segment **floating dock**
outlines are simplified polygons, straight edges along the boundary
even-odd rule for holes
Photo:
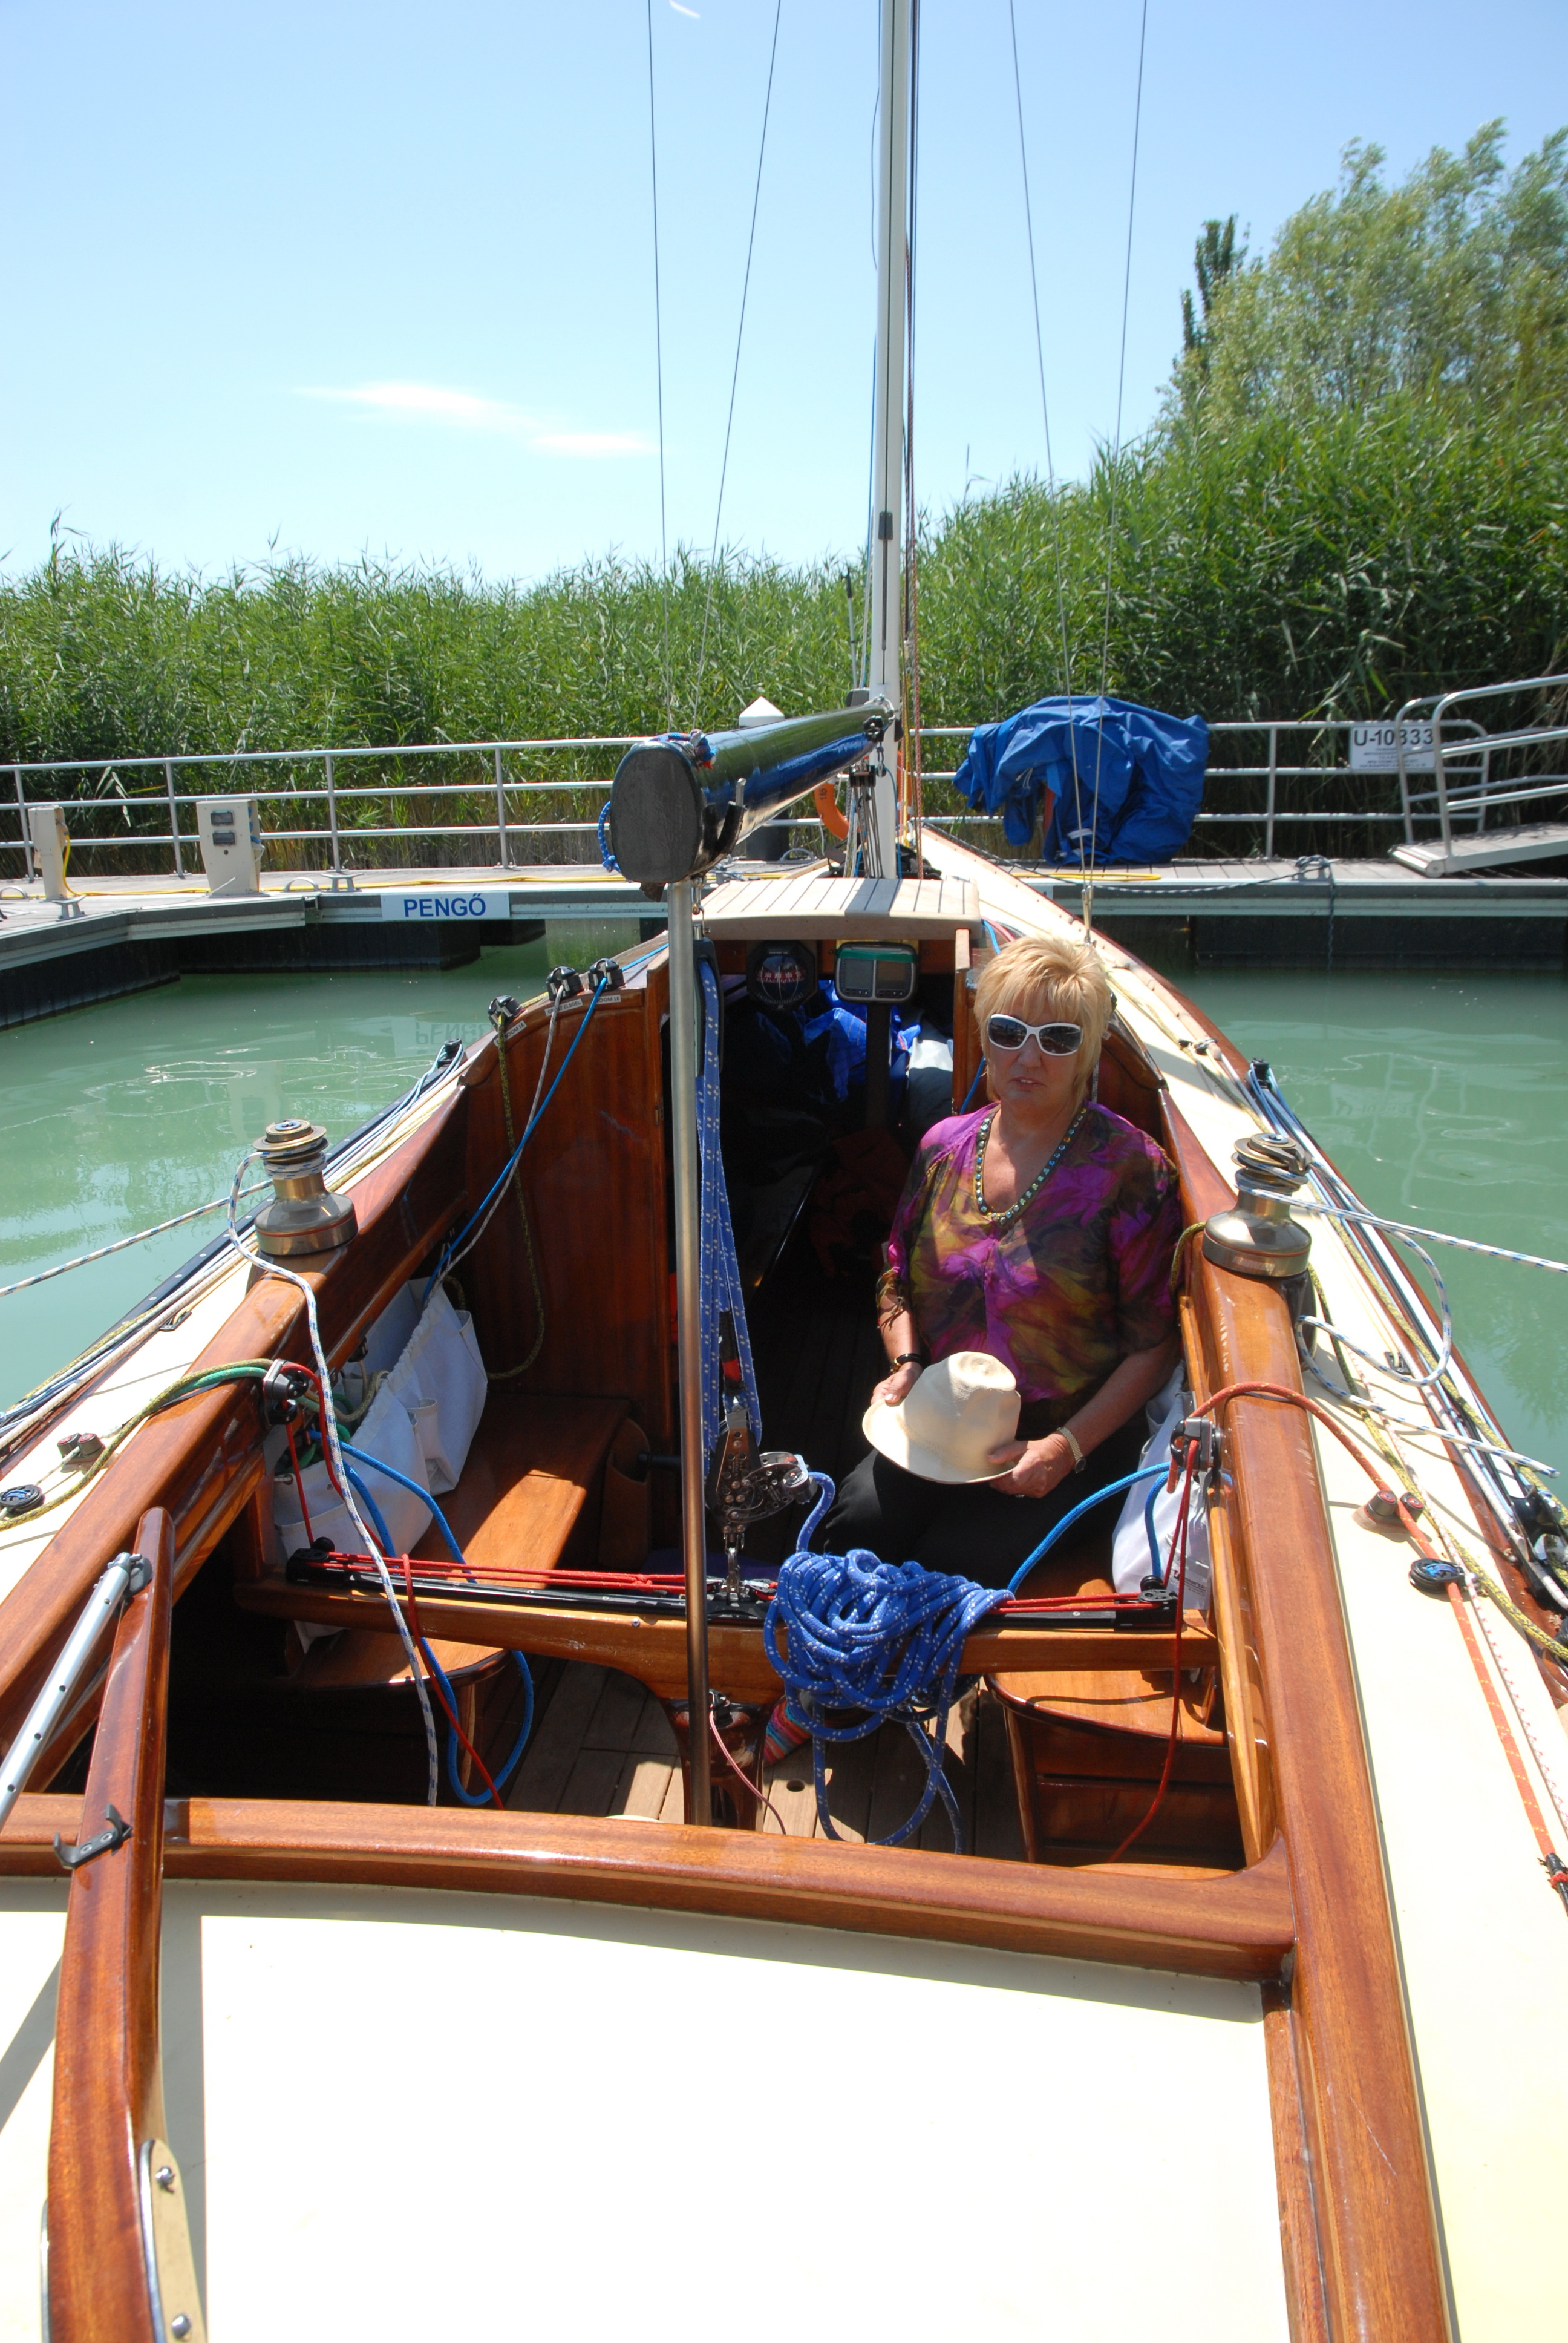
[[[1094,879],[1094,925],[1144,957],[1184,956],[1196,967],[1342,968],[1563,967],[1568,944],[1568,877],[1475,873],[1432,879],[1391,860],[1312,859],[1298,860],[1185,860],[1150,870],[1101,873]],[[1081,907],[1082,878],[1077,870],[1043,870],[1020,865],[1016,875],[1043,895],[1074,912]]]
[[[375,969],[447,969],[473,962],[483,949],[543,940],[576,965],[663,930],[664,916],[631,882],[592,870],[558,866],[546,869],[405,871],[344,880],[265,879],[259,893],[220,898],[187,880],[85,880],[65,901],[44,900],[31,889],[0,893],[0,1028],[176,980],[183,974],[324,973]]]
[[[264,877],[260,893],[214,897],[198,882],[155,878],[81,881],[65,901],[45,900],[31,888],[0,890],[0,1026],[13,1025],[174,980],[185,973],[327,972],[379,968],[450,968],[473,962],[484,948],[545,940],[552,954],[578,964],[661,932],[664,912],[633,883],[594,868],[568,865],[358,873],[350,880]],[[1480,873],[1431,879],[1390,860],[1327,861],[1187,860],[1155,870],[1098,874],[1094,892],[1095,925],[1141,955],[1199,965],[1360,969],[1470,966],[1562,968],[1568,945],[1568,877]],[[1077,911],[1083,889],[1079,871],[1019,866],[1016,874],[1042,895]]]

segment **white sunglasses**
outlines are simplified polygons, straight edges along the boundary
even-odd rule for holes
[[[1055,1056],[1073,1055],[1081,1048],[1083,1037],[1081,1024],[1063,1021],[1032,1025],[1012,1015],[1000,1013],[990,1016],[986,1026],[988,1046],[1008,1054],[1020,1051],[1032,1033],[1041,1052]]]

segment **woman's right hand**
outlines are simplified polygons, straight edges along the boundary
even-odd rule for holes
[[[922,1372],[920,1364],[915,1362],[909,1362],[893,1369],[887,1377],[875,1387],[871,1394],[871,1403],[892,1407],[900,1404]]]

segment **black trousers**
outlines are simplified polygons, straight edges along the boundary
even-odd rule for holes
[[[1081,1500],[1137,1468],[1145,1435],[1144,1412],[1140,1408],[1131,1422],[1091,1451],[1081,1473],[1071,1473],[1043,1498],[1015,1497],[985,1482],[950,1485],[924,1481],[873,1450],[841,1484],[832,1507],[812,1542],[817,1551],[842,1554],[856,1547],[868,1549],[890,1564],[913,1560],[932,1572],[960,1574],[986,1586],[1002,1587],[1050,1529]],[[1086,1520],[1084,1529],[1107,1535],[1118,1507],[1109,1499]]]

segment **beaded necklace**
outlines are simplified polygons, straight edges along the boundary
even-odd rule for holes
[[[995,1212],[985,1202],[983,1185],[983,1169],[986,1149],[998,1111],[994,1107],[980,1129],[977,1144],[974,1170],[974,1194],[978,1212],[1000,1230],[1018,1217],[1037,1194],[1067,1150],[1087,1110],[1081,1105],[1049,1160],[1012,1206]]]

